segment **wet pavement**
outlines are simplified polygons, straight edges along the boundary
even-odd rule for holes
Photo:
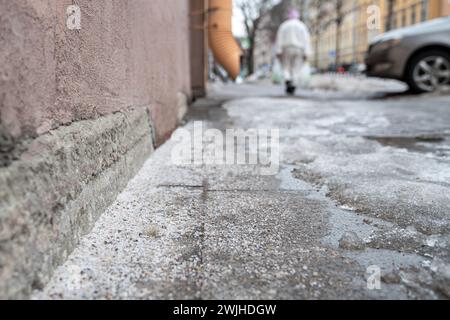
[[[298,96],[290,98],[283,97],[282,88],[268,84],[214,85],[209,98],[196,101],[183,129],[193,132],[196,121],[202,121],[205,128],[228,129],[280,129],[280,170],[274,175],[260,175],[260,165],[175,165],[172,156],[178,142],[173,138],[155,152],[117,200],[104,214],[43,291],[35,293],[34,298],[72,299],[425,299],[450,299],[450,96],[441,94],[414,96],[404,93],[396,94],[369,84],[374,90],[327,90],[299,91]],[[380,286],[370,287],[374,269],[380,271]],[[206,141],[206,148],[222,147],[217,140]]]

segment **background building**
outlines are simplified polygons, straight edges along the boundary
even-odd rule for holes
[[[446,0],[333,0],[329,1],[319,0],[283,0],[263,16],[256,35],[254,54],[254,69],[257,70],[268,64],[272,64],[274,60],[272,49],[275,39],[278,26],[286,19],[288,11],[292,8],[296,8],[300,10],[303,21],[307,24],[311,31],[314,53],[311,64],[322,70],[335,69],[337,65],[348,65],[356,63],[363,63],[370,40],[377,35],[390,30],[408,26],[440,17],[450,15],[450,2]],[[369,22],[372,28],[367,27]]]
[[[337,64],[363,63],[368,44],[373,37],[389,30],[405,27],[450,14],[450,2],[446,0],[335,0],[324,3],[320,1],[309,1],[309,7],[313,15],[309,20],[309,24],[313,27],[313,41],[315,52],[313,62],[320,69],[327,69]],[[376,28],[369,28],[368,24],[376,13],[380,16]],[[315,18],[319,21],[316,26],[314,22]]]

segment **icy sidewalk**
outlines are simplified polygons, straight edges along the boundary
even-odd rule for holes
[[[256,175],[254,166],[180,167],[171,165],[171,151],[175,142],[171,140],[159,149],[155,153],[116,201],[104,214],[63,266],[59,268],[44,291],[34,294],[35,299],[238,299],[280,299],[365,297],[364,269],[352,260],[342,257],[334,250],[322,245],[320,240],[326,233],[330,203],[315,196],[317,192],[308,186],[299,188],[282,177]]]
[[[427,101],[365,102],[327,102],[289,99],[252,98],[229,102],[224,108],[193,108],[207,127],[224,128],[280,128],[283,160],[277,176],[259,176],[259,166],[177,166],[172,163],[172,151],[177,142],[173,138],[155,152],[117,200],[104,214],[63,266],[59,268],[43,292],[35,292],[36,299],[268,299],[441,298],[448,293],[448,212],[442,209],[450,205],[447,178],[450,171],[446,158],[382,144],[367,138],[405,133],[413,136],[423,134],[432,128],[436,134],[445,134],[449,124],[448,102],[439,98],[434,103],[434,110],[429,110]],[[371,265],[381,268],[381,290],[370,290],[367,282]],[[185,128],[192,131],[192,120]],[[418,133],[417,123],[423,124]]]

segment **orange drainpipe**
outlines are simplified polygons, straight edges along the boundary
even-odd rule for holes
[[[209,0],[209,16],[208,23],[209,45],[217,62],[227,71],[230,77],[234,80],[237,78],[240,73],[241,65],[240,67],[242,51],[232,34],[232,11],[233,9],[232,0]]]

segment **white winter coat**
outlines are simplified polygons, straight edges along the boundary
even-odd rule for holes
[[[307,57],[311,56],[312,52],[311,41],[311,37],[308,29],[305,24],[297,19],[292,19],[286,21],[280,26],[277,34],[276,45],[276,55],[282,55],[284,47],[295,47],[303,50]]]

